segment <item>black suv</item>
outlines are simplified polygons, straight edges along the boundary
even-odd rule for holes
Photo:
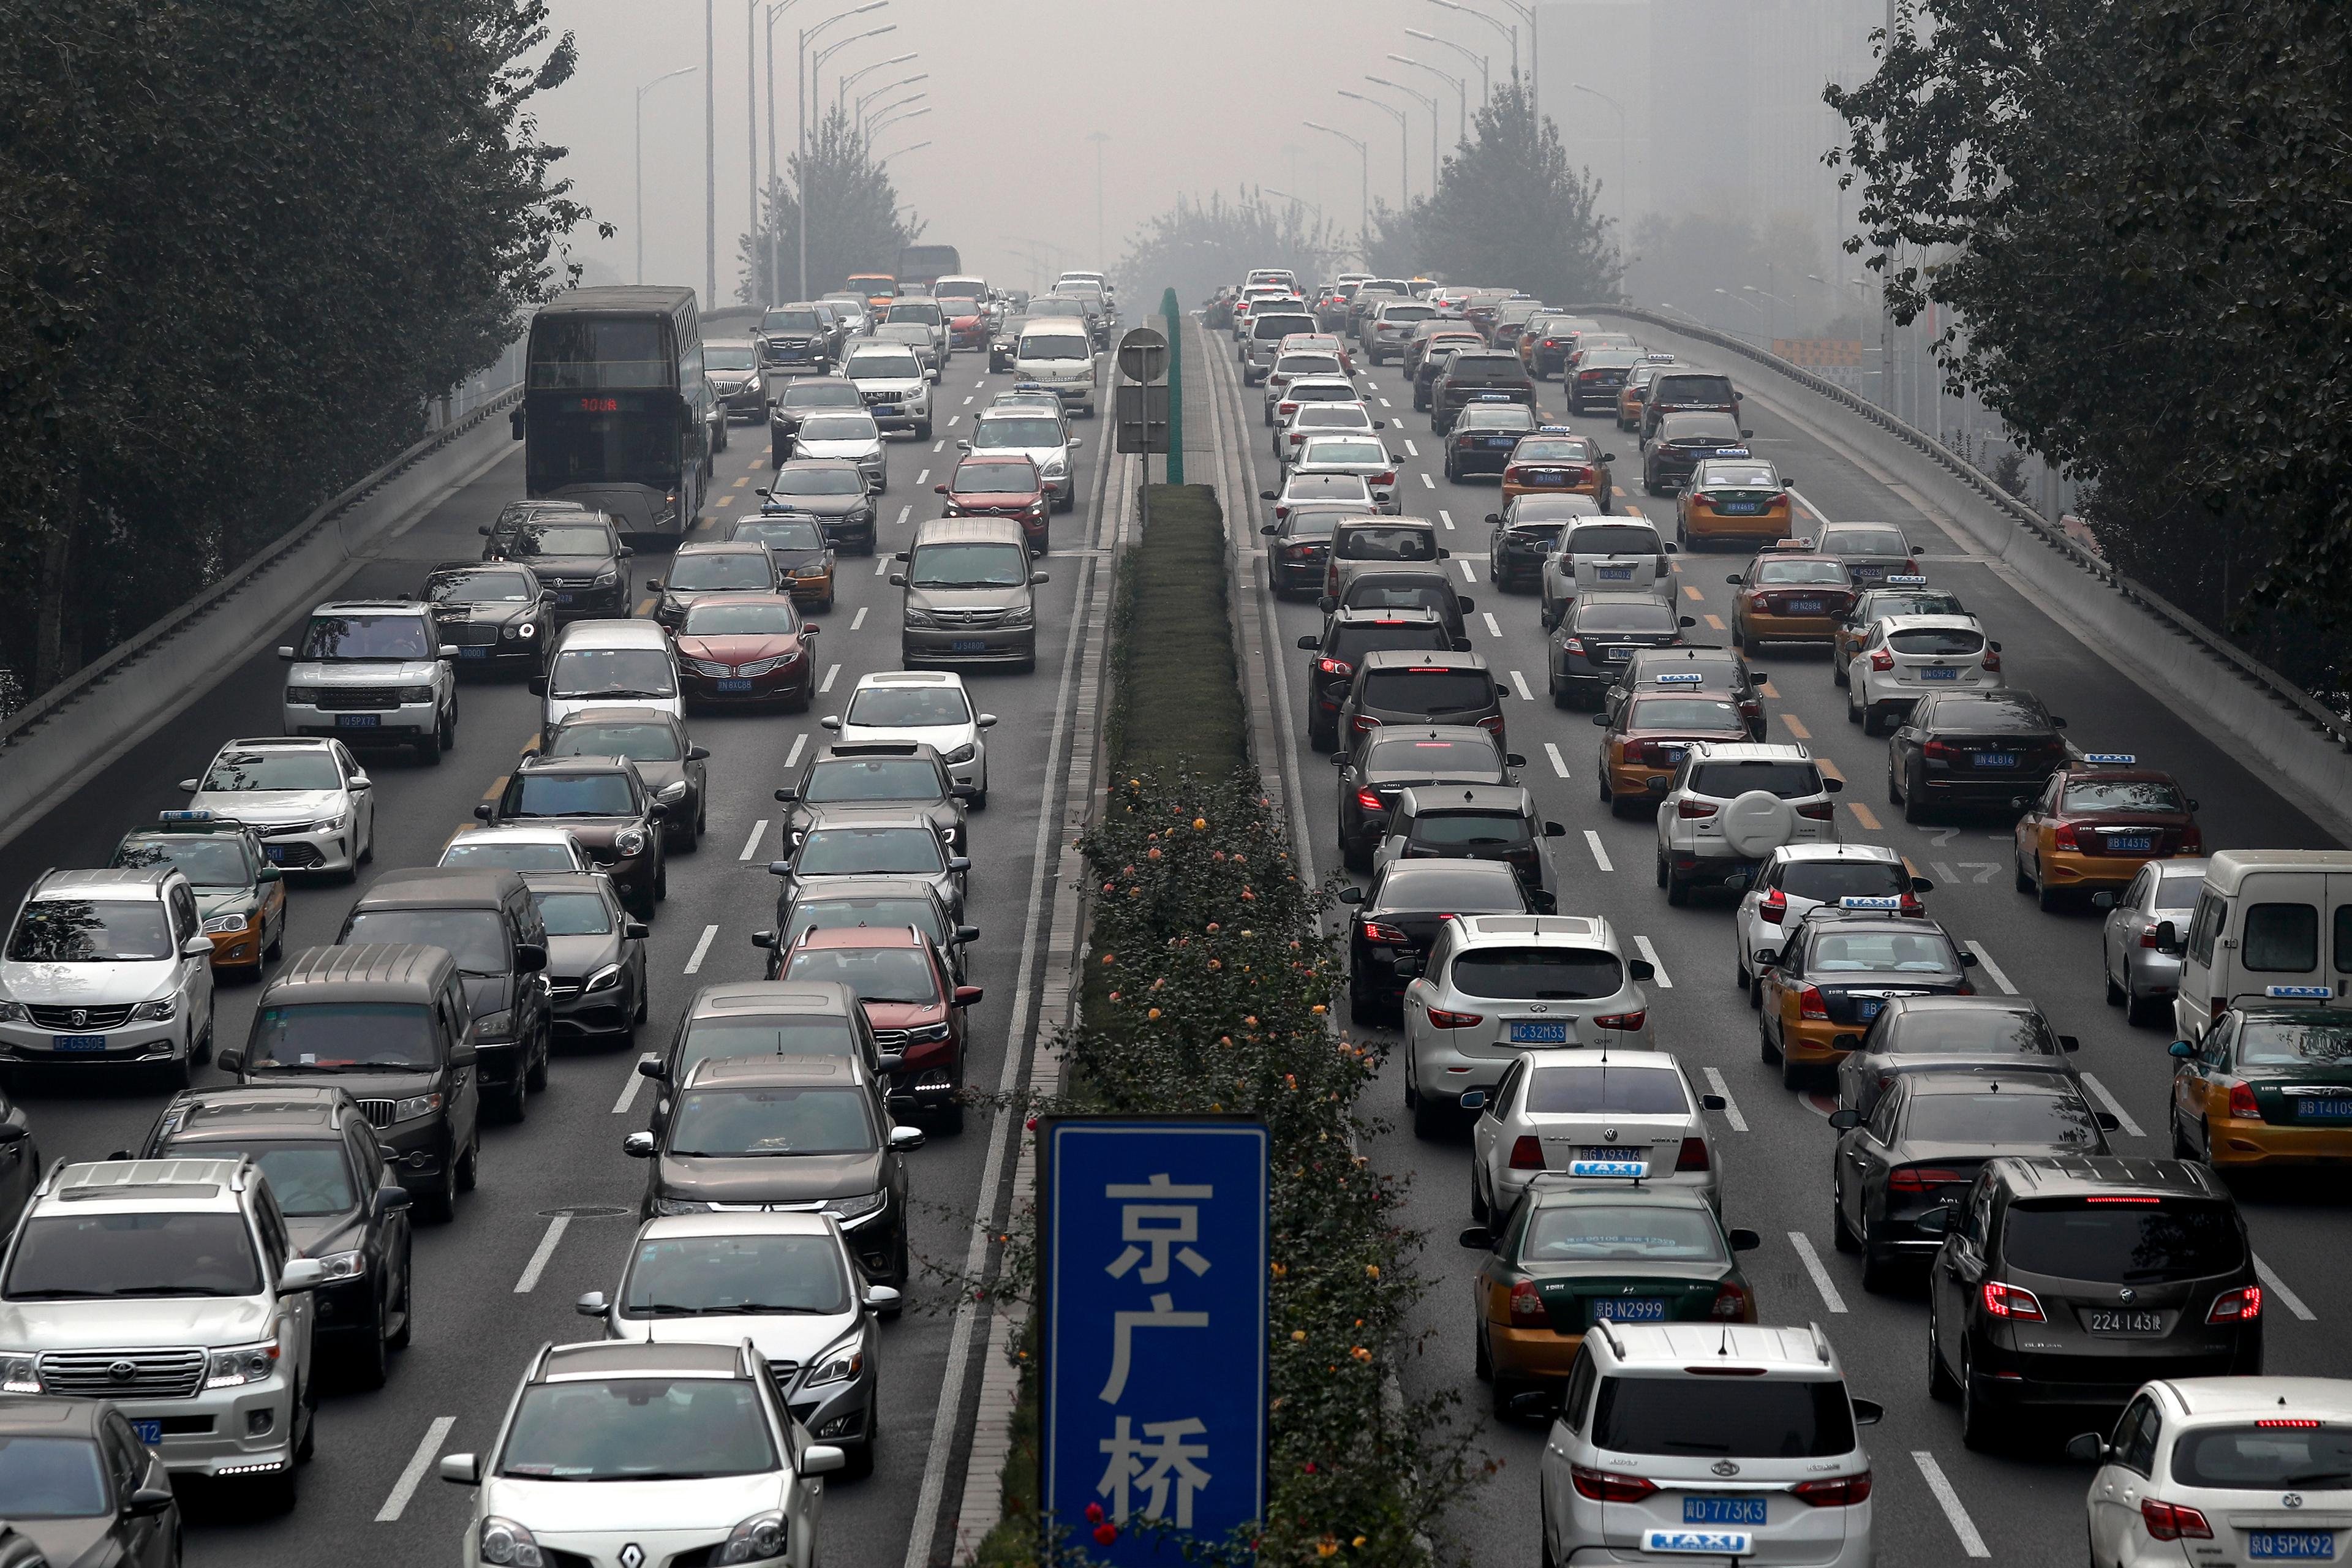
[[[1474,724],[1491,732],[1500,745],[1507,739],[1500,688],[1485,658],[1473,652],[1397,651],[1368,653],[1360,659],[1338,719],[1339,742],[1351,745],[1360,735],[1388,724]]]
[[[623,541],[614,518],[604,512],[577,508],[565,511],[522,511],[509,506],[498,521],[478,531],[486,536],[483,561],[507,561],[528,567],[551,597],[556,619],[625,617],[631,614],[631,586],[625,561],[635,553]]]
[[[1474,474],[1495,476],[1499,479],[1521,439],[1538,430],[1537,416],[1531,405],[1505,400],[1490,393],[1480,393],[1459,406],[1449,426],[1443,465],[1445,478],[1457,482]]]
[[[1523,362],[1513,353],[1465,351],[1452,354],[1431,385],[1431,427],[1435,434],[1448,434],[1464,406],[1474,400],[1494,400],[1521,403],[1532,410],[1537,401],[1535,384]]]
[[[555,601],[530,567],[510,563],[458,562],[443,562],[431,571],[419,595],[431,605],[438,643],[457,647],[457,672],[502,670],[535,674],[542,671],[553,641]]]
[[[2096,1155],[1998,1158],[1983,1166],[1961,1200],[1916,1217],[1918,1230],[1943,1237],[1929,1269],[1929,1379],[1934,1395],[1960,1402],[1963,1441],[1973,1449],[1990,1447],[2003,1437],[2018,1413],[2048,1406],[2120,1405],[2149,1380],[2261,1373],[2263,1290],[2243,1223],[2231,1195],[2210,1168],[2186,1161]]]
[[[817,749],[792,784],[774,789],[774,799],[789,807],[781,826],[782,844],[794,847],[825,807],[887,805],[925,812],[951,854],[964,854],[965,804],[975,793],[974,786],[955,783],[935,748],[926,742],[875,742],[837,744]]]
[[[488,825],[524,823],[569,828],[579,840],[598,870],[611,876],[630,911],[642,920],[652,920],[655,904],[667,897],[665,824],[673,806],[659,801],[632,760],[621,757],[581,757],[555,759],[527,758],[510,775],[498,801],[477,804],[475,816]],[[686,791],[673,784],[682,804]]]
[[[1725,374],[1671,365],[1656,374],[1646,390],[1640,436],[1645,443],[1657,437],[1663,417],[1675,413],[1698,411],[1719,413],[1736,418],[1743,398]]]
[[[1405,860],[1448,859],[1500,860],[1513,867],[1531,893],[1546,889],[1548,865],[1540,840],[1566,836],[1563,825],[1540,819],[1532,793],[1517,784],[1474,785],[1425,785],[1402,790],[1393,805],[1384,842],[1391,864]]]
[[[1713,458],[1748,458],[1749,431],[1740,427],[1734,415],[1707,412],[1678,412],[1652,426],[1655,437],[1648,444],[1643,468],[1644,492],[1654,496],[1676,492],[1688,484],[1699,462]]]
[[[1525,758],[1503,752],[1494,737],[1475,726],[1440,725],[1412,727],[1383,726],[1362,736],[1352,751],[1332,757],[1339,773],[1339,840],[1345,864],[1350,871],[1370,871],[1374,848],[1386,835],[1388,817],[1402,791],[1420,784],[1502,784],[1515,782],[1512,770],[1524,765]]]
[[[1456,637],[1435,611],[1420,608],[1342,608],[1329,614],[1320,633],[1302,636],[1296,646],[1309,655],[1306,672],[1308,695],[1307,731],[1311,747],[1318,751],[1333,751],[1339,744],[1339,717],[1354,679],[1356,667],[1370,652],[1405,650],[1466,651],[1468,639]]]

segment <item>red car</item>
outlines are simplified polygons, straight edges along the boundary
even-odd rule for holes
[[[1056,504],[1034,463],[1024,456],[970,455],[959,462],[947,483],[935,486],[935,492],[946,498],[944,518],[1009,517],[1020,520],[1033,556],[1046,552],[1050,509]]]
[[[976,298],[951,298],[940,301],[947,316],[950,349],[985,350],[990,346],[991,331],[988,311],[982,301]]]
[[[803,622],[789,592],[708,595],[694,601],[674,636],[683,698],[689,704],[713,707],[784,703],[794,711],[806,711],[814,693],[814,642],[821,628]]]
[[[885,1065],[892,1100],[908,1095],[947,1131],[961,1131],[964,1111],[958,1096],[965,1076],[966,1008],[982,1000],[981,986],[955,984],[950,966],[934,942],[912,926],[842,926],[809,929],[784,960],[780,979],[842,983],[859,999],[881,1051],[898,1054],[896,1066]]]

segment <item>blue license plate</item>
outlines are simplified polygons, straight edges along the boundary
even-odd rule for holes
[[[135,1419],[129,1422],[139,1440],[151,1447],[160,1445],[162,1434],[160,1418],[154,1419]]]
[[[1865,1021],[1874,1019],[1883,1008],[1883,1001],[1873,999],[1861,999],[1857,1005],[1859,1016]]]
[[[574,595],[569,593],[559,592],[554,595],[554,601],[560,605],[568,605],[574,602]]]
[[[751,691],[753,682],[749,678],[722,678],[716,680],[716,687],[719,691],[724,693],[739,693]]]
[[[357,729],[380,727],[381,716],[372,713],[345,713],[337,715],[337,727]]]
[[[490,650],[486,647],[473,647],[469,646],[459,648],[459,655],[462,659],[475,660],[487,659]]]
[[[1517,438],[1509,437],[1490,437],[1484,438],[1484,444],[1487,448],[1507,449],[1513,447],[1517,445]]]
[[[1762,507],[1760,503],[1751,502],[1718,502],[1715,510],[1728,515],[1755,515],[1761,512]]]
[[[53,1036],[53,1048],[59,1053],[90,1053],[104,1052],[108,1044],[103,1036],[78,1035]]]
[[[1869,566],[1854,566],[1850,569],[1856,578],[1865,580],[1877,580],[1885,574],[1883,568]]]
[[[1664,1321],[1667,1315],[1665,1300],[1657,1298],[1609,1298],[1591,1301],[1591,1313],[1595,1321],[1628,1321],[1632,1322]],[[1686,1513],[1686,1522],[1718,1522],[1715,1521],[1692,1521]],[[1720,1522],[1749,1522],[1743,1520],[1727,1520]]]
[[[1763,1498],[1710,1498],[1686,1497],[1684,1500],[1684,1521],[1692,1524],[1738,1524],[1761,1525],[1767,1522],[1767,1504]]]
[[[1516,1022],[1509,1025],[1508,1035],[1509,1042],[1520,1044],[1561,1044],[1569,1040],[1569,1025],[1564,1022],[1549,1022],[1528,1023]]]
[[[2115,853],[2128,852],[2148,853],[2154,849],[2156,844],[2151,835],[2108,836],[2105,842],[2108,850]]]
[[[1606,651],[1607,660],[1612,663],[1630,661],[1633,650],[1629,647],[1611,647]]]
[[[2327,1121],[2352,1121],[2352,1099],[2305,1099],[2298,1101],[2297,1112],[2299,1120]]]
[[[1597,569],[1597,577],[1602,581],[1631,581],[1634,569],[1630,566],[1604,566]]]
[[[1952,681],[1957,679],[1958,669],[1949,667],[1920,667],[1916,672],[1920,679],[1933,681]]]
[[[1973,764],[1980,768],[2013,768],[2019,765],[2019,757],[2017,753],[1979,752],[1973,755]]]
[[[957,639],[950,643],[950,652],[970,654],[984,652],[988,646],[984,640],[977,639]]]
[[[266,858],[274,863],[283,862],[287,857],[289,847],[278,844],[269,844],[263,847]]]
[[[2248,1556],[2257,1559],[2332,1560],[2336,1555],[2334,1532],[2327,1531],[2254,1531],[2248,1532]]]
[[[1789,602],[1782,613],[1795,615],[1818,615],[1823,612],[1823,602],[1819,600],[1800,600]]]

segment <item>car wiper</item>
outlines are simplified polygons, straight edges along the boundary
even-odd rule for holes
[[[100,1294],[111,1298],[192,1297],[213,1298],[243,1294],[238,1292],[188,1286],[158,1286],[121,1287]]]
[[[9,1299],[16,1300],[48,1300],[108,1299],[116,1292],[72,1289],[50,1289],[14,1292]]]

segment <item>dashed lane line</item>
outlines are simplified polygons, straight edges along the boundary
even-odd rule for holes
[[[1911,1456],[1958,1537],[1966,1554],[1971,1558],[1989,1558],[1991,1554],[1954,1489],[1929,1450],[1913,1450]]]
[[[2252,1259],[2256,1272],[2267,1289],[2274,1295],[2299,1321],[2315,1321],[2315,1314],[2258,1254]]]
[[[1450,516],[1450,511],[1440,508],[1439,516],[1442,525],[1449,531],[1454,529],[1455,525]]]
[[[853,632],[861,629],[868,612],[868,607],[861,605],[854,615],[850,628]]]
[[[1583,836],[1599,869],[1603,872],[1613,872],[1613,867],[1599,834],[1595,830],[1586,829]]]
[[[1795,714],[1783,712],[1780,716],[1781,721],[1791,736],[1800,741],[1806,741],[1811,739],[1809,730]]]
[[[795,734],[783,765],[788,772],[795,766],[807,742],[808,737],[806,733]]]
[[[919,470],[915,482],[919,486],[928,482],[930,475],[929,468],[926,467]]]
[[[1476,580],[1470,562],[1466,557],[1456,559],[1465,582],[1475,584]],[[646,613],[646,609],[640,609],[640,615]],[[652,601],[647,600],[647,608]]]
[[[397,1522],[426,1473],[434,1464],[456,1423],[453,1415],[435,1417],[375,1515],[375,1522]]]
[[[1482,612],[1482,616],[1490,635],[1499,640],[1504,635],[1497,620],[1493,612]]]
[[[1791,1245],[1830,1312],[1842,1315],[1847,1312],[1846,1305],[1809,1238],[1800,1230],[1786,1233]]]
[[[898,525],[903,526],[909,521],[911,514],[911,502],[903,505],[897,520]]]
[[[551,1218],[547,1228],[513,1288],[513,1293],[530,1293],[539,1281],[558,1244],[568,1227],[571,1216],[567,1215],[558,1215]]]
[[[890,556],[885,555],[877,560],[873,576],[881,577],[887,572],[891,560]]]
[[[1553,742],[1544,742],[1544,750],[1558,777],[1567,779],[1570,777],[1570,770],[1557,744]]]
[[[2083,1072],[2078,1075],[2083,1084],[2110,1114],[2114,1115],[2124,1131],[2136,1138],[2147,1135],[2141,1128],[2104,1084],[2093,1073]]]
[[[612,1109],[612,1113],[617,1115],[625,1114],[629,1111],[640,1087],[646,1081],[639,1068],[643,1063],[659,1059],[656,1053],[646,1053],[636,1061],[631,1063],[625,1083]]]
[[[739,856],[739,862],[750,862],[760,850],[770,825],[769,819],[759,819],[752,827]]]
[[[1436,488],[1433,480],[1428,473],[1423,472],[1419,475],[1426,489],[1433,491]]]
[[[1712,1091],[1724,1099],[1725,1108],[1721,1113],[1734,1131],[1744,1133],[1749,1130],[1747,1122],[1729,1089],[1721,1070],[1713,1067],[1706,1067],[1703,1070]]]
[[[830,694],[842,666],[837,662],[828,667],[820,683],[818,689],[820,694]]]
[[[1533,701],[1532,695],[1522,672],[1515,669],[1509,672],[1511,680],[1517,695],[1521,700]]]
[[[1696,587],[1685,585],[1683,591],[1689,600],[1699,602],[1704,602],[1704,595]]]
[[[1420,455],[1414,443],[1409,437],[1404,443],[1407,454],[1409,458],[1418,458]]]
[[[1979,941],[1969,940],[1965,944],[1976,956],[1989,976],[2004,994],[2018,994],[2017,988]]]
[[[1704,618],[1711,629],[1719,632],[1727,630],[1725,623],[1716,615],[1710,612],[1704,615]]]
[[[1643,957],[1652,964],[1654,972],[1654,982],[1661,990],[1673,989],[1673,983],[1648,937],[1636,934],[1633,939]]]
[[[1861,802],[1847,802],[1847,808],[1865,830],[1875,832],[1882,830],[1882,826],[1869,808]]]

